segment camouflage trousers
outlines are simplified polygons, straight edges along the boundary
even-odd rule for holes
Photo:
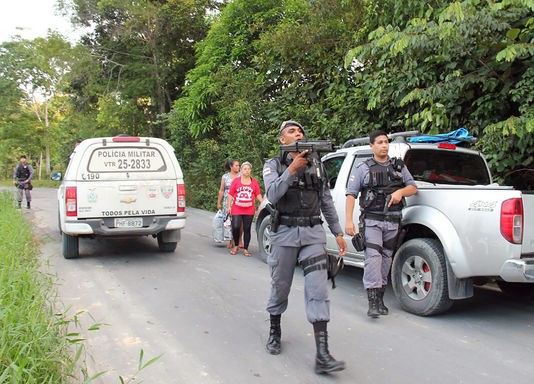
[[[399,229],[399,222],[371,220],[373,219],[365,219],[365,239],[366,247],[364,255],[364,267],[363,284],[365,289],[374,288],[379,288],[387,285],[389,271],[392,263],[393,247],[389,245],[397,236]],[[370,247],[369,244],[373,244],[378,247]]]

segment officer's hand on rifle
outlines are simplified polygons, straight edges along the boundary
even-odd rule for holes
[[[308,163],[308,159],[306,157],[307,153],[308,155],[308,150],[305,150],[297,154],[293,153],[291,155],[293,156],[293,160],[289,166],[288,167],[289,172],[293,175],[300,169],[306,167]]]

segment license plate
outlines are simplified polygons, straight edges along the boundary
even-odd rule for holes
[[[141,218],[115,218],[115,227],[120,228],[135,228],[142,227],[143,225],[143,219]]]

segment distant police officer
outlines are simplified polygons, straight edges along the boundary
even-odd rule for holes
[[[267,307],[270,317],[270,333],[266,348],[270,354],[279,354],[281,350],[281,315],[286,310],[295,267],[298,261],[303,268],[305,283],[305,302],[307,319],[313,326],[317,350],[315,373],[325,373],[344,370],[345,362],[335,360],[330,354],[328,348],[327,323],[330,319],[329,301],[327,287],[326,252],[326,235],[322,226],[321,213],[322,211],[332,233],[336,236],[340,257],[346,253],[347,246],[344,240],[341,226],[324,175],[320,180],[308,171],[307,150],[300,153],[290,153],[286,156],[278,156],[270,159],[264,164],[263,177],[266,190],[266,196],[275,209],[274,220],[271,227],[271,250],[267,260],[271,271],[271,292]],[[305,134],[302,125],[294,121],[284,121],[279,130],[279,140],[282,146],[305,140]]]
[[[21,208],[22,198],[23,200],[23,194],[25,195],[27,204],[27,208],[30,209],[31,205],[31,193],[30,191],[32,187],[31,182],[33,175],[33,169],[31,165],[27,163],[27,159],[25,155],[21,155],[19,162],[15,168],[13,176],[13,180],[14,184],[17,188],[18,192],[18,208]]]
[[[360,192],[360,209],[364,224],[365,248],[363,284],[368,294],[369,307],[367,315],[376,319],[379,315],[388,315],[388,308],[384,305],[383,298],[387,284],[389,270],[391,266],[392,257],[398,235],[401,218],[401,210],[403,206],[403,198],[413,195],[417,192],[417,188],[411,175],[400,159],[388,157],[389,143],[387,135],[383,130],[376,130],[369,135],[370,145],[373,152],[373,157],[366,161],[359,164],[352,169],[346,189],[346,221],[345,232],[352,237],[356,234],[353,216],[355,200]]]

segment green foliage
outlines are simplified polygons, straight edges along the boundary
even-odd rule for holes
[[[499,181],[530,166],[531,153],[524,138],[532,133],[534,6],[529,0],[479,1],[366,0],[346,1],[268,0],[200,1],[180,0],[72,0],[75,19],[80,24],[97,26],[74,48],[55,35],[37,41],[16,41],[2,46],[0,88],[0,173],[8,178],[19,152],[28,153],[34,162],[44,155],[53,170],[64,170],[75,139],[124,133],[166,137],[173,143],[187,179],[189,204],[214,210],[223,162],[229,157],[251,161],[258,177],[263,161],[277,151],[276,131],[281,121],[291,118],[303,122],[309,138],[334,140],[338,144],[377,128],[395,131],[418,129],[436,134],[464,126],[480,138],[478,145],[486,154]],[[21,108],[20,90],[49,91],[48,126],[35,119],[37,109]],[[20,81],[35,73],[59,74],[62,81],[50,83],[44,76],[34,82]],[[512,146],[506,148],[495,143],[504,140]]]
[[[8,153],[18,152],[27,154],[34,163],[38,161],[39,168],[44,168],[46,175],[50,173],[51,152],[55,153],[61,134],[58,127],[62,117],[61,111],[67,100],[61,97],[59,93],[63,89],[66,73],[70,70],[71,46],[63,37],[56,33],[49,33],[47,37],[30,40],[17,39],[3,44],[0,48],[0,72],[7,88],[1,92],[13,92],[2,98],[6,100],[6,115],[0,136],[4,146],[11,148]],[[11,166],[3,162],[2,167]]]
[[[141,132],[149,136],[166,137],[166,129],[160,117],[169,111],[172,101],[179,96],[184,82],[186,72],[193,67],[194,44],[205,36],[207,27],[205,16],[206,10],[212,5],[210,0],[200,1],[178,0],[157,1],[149,0],[136,1],[110,0],[93,2],[92,6],[86,0],[74,0],[74,7],[79,23],[86,25],[95,24],[94,34],[85,36],[83,41],[90,54],[85,60],[78,62],[77,77],[73,78],[73,89],[78,96],[79,105],[85,108],[95,108],[98,112],[98,124],[104,129],[109,126],[108,134],[115,132]],[[84,70],[92,66],[89,73]],[[106,106],[105,111],[100,108]]]
[[[36,254],[38,248],[34,242],[31,230],[19,211],[15,211],[13,196],[5,191],[0,196],[0,207],[2,214],[0,218],[0,231],[4,237],[0,246],[0,383],[66,383],[74,369],[75,357],[71,355],[70,343],[68,339],[66,326],[70,322],[61,314],[56,314],[53,307],[54,295],[53,285],[50,278],[39,271],[39,263]]]
[[[440,9],[408,21],[405,26],[393,23],[381,25],[369,34],[368,41],[350,50],[345,58],[345,66],[355,66],[355,92],[361,93],[365,99],[367,110],[372,111],[380,120],[389,122],[391,130],[417,129],[432,133],[445,132],[465,125],[472,133],[482,136],[482,147],[490,157],[490,164],[498,174],[515,167],[528,160],[530,155],[528,148],[511,147],[518,153],[512,161],[501,146],[488,144],[497,135],[506,140],[512,136],[512,144],[531,131],[532,117],[526,110],[531,108],[534,95],[532,84],[533,51],[532,6],[522,1],[507,1],[491,3],[474,1],[452,2]]]

